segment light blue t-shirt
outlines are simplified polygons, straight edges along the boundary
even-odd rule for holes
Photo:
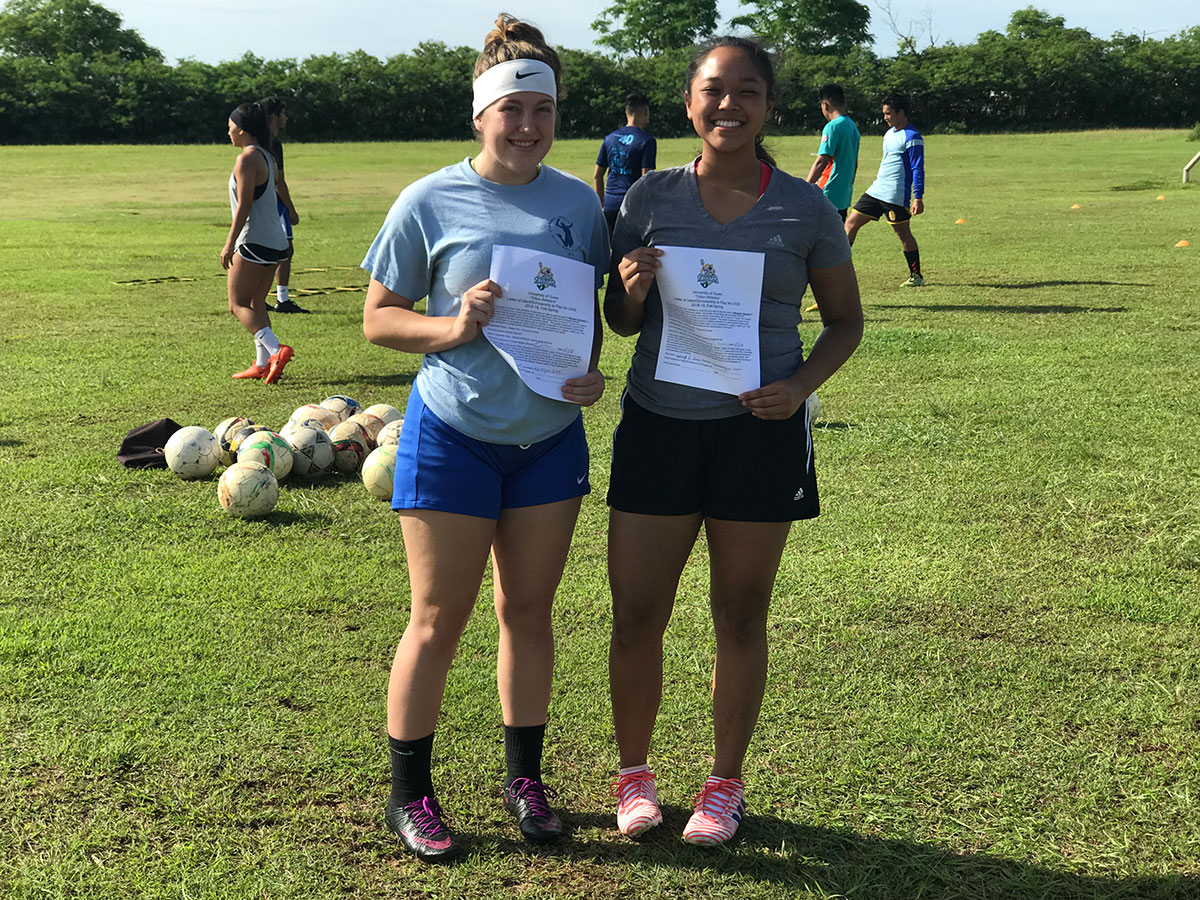
[[[579,179],[544,165],[532,182],[524,185],[502,185],[480,177],[465,160],[424,177],[403,189],[361,264],[384,287],[414,302],[428,296],[428,316],[457,316],[464,291],[489,277],[493,244],[505,244],[559,255],[594,265],[597,290],[609,266],[608,230],[596,191]],[[438,417],[471,438],[498,444],[528,444],[551,437],[566,428],[581,412],[577,405],[540,396],[528,388],[481,333],[469,343],[425,356],[415,381],[425,403]]]
[[[898,206],[908,206],[911,189],[912,196],[922,199],[924,186],[924,165],[923,138],[911,125],[901,129],[892,128],[884,135],[881,162],[876,179],[865,192],[878,200]]]
[[[841,115],[825,124],[818,154],[833,157],[828,179],[823,187],[824,194],[838,210],[849,209],[853,198],[853,187],[860,142],[860,132],[849,116]]]

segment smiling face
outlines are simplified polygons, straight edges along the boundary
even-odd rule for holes
[[[720,46],[712,50],[700,64],[685,96],[687,112],[695,130],[705,143],[706,147],[718,152],[753,151],[755,140],[773,106],[768,97],[768,85],[749,56],[737,47]]]
[[[474,163],[477,173],[489,180],[504,184],[524,184],[536,177],[538,166],[551,147],[554,137],[556,110],[554,101],[545,94],[538,92],[517,92],[501,98],[486,108],[473,121],[481,137],[482,148]]]

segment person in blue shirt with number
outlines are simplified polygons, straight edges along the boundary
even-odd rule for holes
[[[900,240],[909,270],[909,277],[900,287],[919,287],[925,284],[921,270],[918,244],[911,232],[909,219],[924,212],[923,200],[925,176],[923,138],[908,121],[909,100],[901,94],[891,94],[883,100],[882,114],[890,128],[883,138],[883,154],[876,179],[857,202],[846,219],[845,232],[852,246],[858,230],[868,222],[885,216]]]
[[[625,109],[627,124],[606,136],[597,158],[593,180],[595,189],[601,200],[610,235],[626,193],[639,178],[656,168],[656,140],[645,129],[650,117],[649,102],[644,95],[634,92],[627,95]]]
[[[817,157],[806,180],[819,185],[845,223],[853,195],[853,183],[856,176],[860,141],[860,133],[856,125],[846,114],[846,103],[843,90],[837,83],[823,85],[818,95],[821,111],[827,122],[823,130]]]

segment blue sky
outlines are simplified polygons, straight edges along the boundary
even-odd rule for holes
[[[612,0],[305,0],[99,0],[103,5],[121,14],[127,27],[136,29],[171,62],[188,57],[211,63],[239,57],[248,50],[262,57],[274,59],[362,49],[381,58],[408,51],[423,40],[437,40],[452,45],[479,46],[500,8],[540,25],[553,45],[590,50],[595,36],[588,25]],[[1013,10],[1030,4],[1065,18],[1069,27],[1083,27],[1101,38],[1120,31],[1161,38],[1200,23],[1200,5],[1194,0],[1157,0],[1142,4],[1109,0],[1014,0],[1000,4],[978,0],[891,0],[891,9],[902,29],[921,32],[927,44],[930,34],[940,42],[969,43],[983,30],[1004,28]],[[878,4],[870,2],[877,53],[892,55],[896,41]],[[720,0],[721,24],[745,9],[735,0]],[[931,33],[922,25],[932,23]]]

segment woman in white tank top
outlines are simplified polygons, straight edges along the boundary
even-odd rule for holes
[[[235,379],[261,379],[270,384],[277,382],[294,353],[292,347],[281,343],[272,331],[266,305],[266,297],[273,281],[277,264],[288,255],[288,243],[277,213],[274,163],[267,149],[270,138],[265,112],[258,103],[247,103],[239,106],[231,113],[228,123],[229,142],[242,149],[228,183],[232,220],[229,235],[220,255],[221,266],[228,271],[227,285],[230,311],[255,338],[255,361],[250,367],[233,375]]]

